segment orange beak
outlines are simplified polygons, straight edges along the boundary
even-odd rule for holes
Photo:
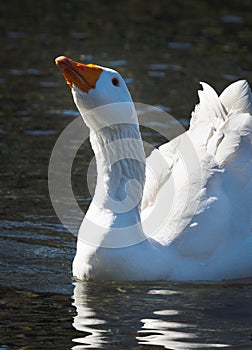
[[[87,93],[89,92],[89,90],[96,87],[96,83],[102,71],[103,71],[101,67],[91,64],[86,65],[81,63],[76,62],[69,58],[64,56],[60,56],[54,60],[56,64],[62,72],[63,75],[68,85],[72,88],[73,84],[74,84],[83,91]]]

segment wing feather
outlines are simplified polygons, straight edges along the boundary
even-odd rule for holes
[[[202,83],[203,89],[199,93],[200,102],[193,112],[189,130],[153,152],[147,160],[150,168],[155,168],[155,177],[151,176],[151,172],[147,173],[142,208],[143,226],[146,230],[145,222],[149,222],[146,217],[151,217],[153,211],[159,222],[154,223],[159,227],[152,236],[161,243],[166,245],[172,243],[176,245],[180,254],[189,257],[206,257],[210,255],[224,242],[227,235],[238,235],[240,230],[245,234],[251,231],[252,193],[252,183],[251,179],[252,167],[251,157],[252,151],[252,139],[251,93],[247,82],[233,84],[227,88],[219,98],[214,90],[209,85]],[[168,210],[166,217],[156,215],[155,207],[159,208],[160,213]],[[234,221],[239,208],[239,225]],[[245,195],[244,190],[248,191]]]

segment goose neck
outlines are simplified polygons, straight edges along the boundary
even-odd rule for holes
[[[140,216],[139,212],[142,196],[145,177],[145,155],[138,125],[134,124],[119,124],[112,127],[106,127],[90,135],[91,144],[95,154],[97,170],[97,182],[94,199],[104,208],[120,215],[125,214],[129,215],[131,213],[140,220]]]

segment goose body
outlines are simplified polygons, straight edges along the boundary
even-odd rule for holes
[[[97,184],[93,199],[79,230],[76,255],[73,262],[73,274],[77,279],[120,280],[217,280],[252,276],[252,177],[252,98],[248,83],[242,80],[228,86],[220,96],[207,84],[202,83],[203,89],[199,91],[199,103],[192,114],[189,130],[155,150],[146,160],[135,108],[125,83],[119,73],[110,69],[93,65],[86,65],[75,62],[61,55],[56,61],[71,88],[74,101],[90,131],[90,141],[95,154],[97,166]]]

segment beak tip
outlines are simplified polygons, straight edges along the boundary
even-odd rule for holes
[[[58,65],[67,61],[71,60],[71,59],[65,56],[62,55],[57,57],[56,56],[55,61],[56,65]]]

